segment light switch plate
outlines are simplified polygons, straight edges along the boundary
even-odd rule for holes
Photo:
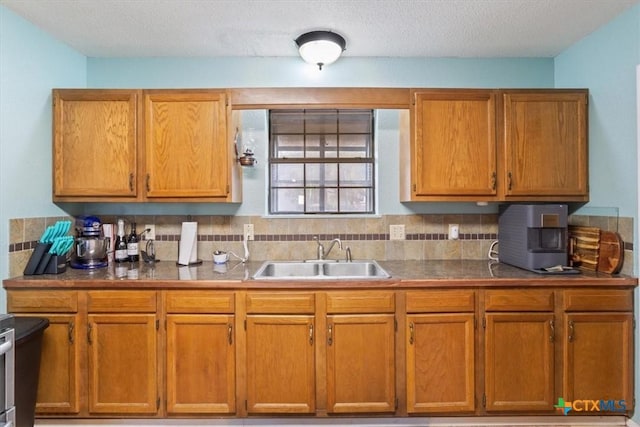
[[[246,241],[253,240],[254,240],[255,237],[254,232],[254,225],[252,224],[244,224],[244,231],[243,235]]]
[[[449,224],[449,228],[448,237],[449,240],[455,240],[459,239],[459,225],[457,224]]]
[[[390,240],[405,240],[406,238],[405,229],[405,225],[401,224],[403,225],[390,225]]]
[[[155,224],[145,224],[144,229],[145,230],[149,230],[144,235],[145,239],[148,240],[155,240],[156,238]]]

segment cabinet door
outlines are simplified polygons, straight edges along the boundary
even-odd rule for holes
[[[246,345],[247,371],[247,410],[249,414],[264,413],[315,413],[314,317],[310,315],[247,315]]]
[[[53,182],[54,201],[79,198],[114,197],[136,198],[137,162],[137,113],[138,91],[132,90],[53,90],[54,123],[53,164],[54,177]]]
[[[150,198],[219,198],[228,196],[228,177],[227,119],[226,96],[225,91],[146,91],[144,97],[145,111],[146,195]]]
[[[89,412],[93,414],[116,414],[120,413],[141,414],[155,414],[158,409],[159,399],[157,381],[157,341],[156,318],[154,314],[89,314],[87,328],[88,350]]]
[[[588,197],[587,96],[585,92],[568,93],[557,92],[515,93],[504,93],[504,136],[506,197],[515,196],[577,196]]]
[[[327,315],[327,410],[331,413],[394,413],[396,404],[395,385],[395,320],[393,314],[364,314],[360,315]]]
[[[564,399],[568,401],[579,400],[595,400],[616,401],[613,411],[633,412],[633,313],[600,313],[578,313],[566,315],[565,363],[563,375]],[[624,400],[624,409],[620,404]]]
[[[406,376],[408,413],[471,412],[475,410],[475,399],[474,314],[416,314],[407,316],[407,372]]]
[[[485,351],[485,393],[487,411],[554,411],[554,401],[556,397],[554,387],[554,318],[552,313],[486,313]]]
[[[79,349],[77,337],[77,327],[79,319],[78,315],[36,313],[34,314],[18,314],[29,316],[44,317],[49,320],[49,326],[43,331],[41,353],[40,370],[36,403],[36,414],[75,414],[79,413],[80,390]]]
[[[234,315],[167,315],[167,413],[172,414],[186,414],[235,413],[235,344],[233,327]]]
[[[496,196],[496,155],[495,94],[490,91],[446,91],[436,90],[415,92],[413,116],[414,144],[413,152],[414,196]]]

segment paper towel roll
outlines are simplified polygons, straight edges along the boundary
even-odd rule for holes
[[[197,222],[183,222],[182,226],[179,250],[178,264],[185,265],[196,263],[198,259],[197,254]]]

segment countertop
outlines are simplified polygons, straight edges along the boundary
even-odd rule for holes
[[[121,289],[132,288],[166,289],[195,288],[229,289],[320,288],[352,288],[357,287],[380,288],[445,287],[451,286],[464,287],[552,286],[606,286],[629,287],[637,286],[637,278],[624,275],[611,275],[581,270],[580,274],[538,274],[508,265],[492,261],[462,260],[427,260],[423,261],[379,261],[380,265],[392,276],[388,279],[352,280],[308,280],[303,281],[287,280],[254,280],[250,278],[261,265],[263,261],[254,261],[243,264],[237,261],[231,261],[227,264],[217,265],[210,261],[197,266],[187,267],[178,267],[174,261],[161,261],[152,265],[141,262],[135,265],[125,264],[92,270],[84,270],[68,268],[64,273],[53,275],[22,276],[3,280],[5,289],[34,288],[76,288],[80,289],[103,288]]]

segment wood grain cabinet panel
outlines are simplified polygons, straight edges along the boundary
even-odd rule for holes
[[[315,336],[313,315],[288,315],[284,314],[272,315],[258,315],[252,314],[247,316],[246,329],[246,344],[247,408],[248,414],[311,414],[315,412],[316,405],[315,388]]]
[[[235,412],[235,347],[234,316],[222,314],[176,314],[167,316],[166,376],[167,380],[167,411],[168,415],[183,414],[229,414]]]
[[[134,90],[84,90],[61,89],[53,91],[53,160],[54,164],[53,193],[53,201],[64,201],[110,197],[122,200],[135,200],[137,193],[137,120],[140,91]]]
[[[417,90],[413,92],[412,118],[413,144],[412,149],[413,197],[417,199],[426,199],[436,197],[468,196],[493,198],[497,193],[495,93],[487,90]]]
[[[230,191],[229,168],[227,96],[224,90],[150,90],[144,92],[145,153],[146,174],[145,181],[146,196],[150,199],[173,198],[226,198]]]
[[[94,414],[156,414],[159,408],[157,357],[157,323],[155,314],[128,314],[89,314],[87,327],[88,355],[89,413]]]
[[[507,200],[521,196],[561,196],[588,200],[587,95],[586,91],[507,91],[503,94],[504,114],[504,148],[505,168],[503,178],[505,184],[505,196]]]
[[[423,413],[446,413],[473,412],[475,408],[475,333],[473,313],[412,314],[407,316],[406,352],[407,368],[406,376],[407,388],[407,409],[410,414]]]
[[[486,411],[491,412],[515,412],[519,411],[542,412],[553,412],[556,396],[555,392],[554,345],[554,313],[485,313],[485,391]]]
[[[359,314],[353,315],[327,315],[327,411],[331,413],[393,413],[396,408],[395,379],[395,322],[393,314]]]

